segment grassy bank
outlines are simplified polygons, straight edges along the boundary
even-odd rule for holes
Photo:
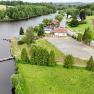
[[[28,92],[23,94],[94,94],[94,89],[93,91],[94,83],[94,76],[92,72],[87,71],[83,69],[69,69],[69,70],[64,68],[61,66],[52,67],[36,66],[25,64],[26,65],[22,64],[19,64],[19,71],[23,76],[25,79],[25,83],[26,81],[24,88],[25,92]]]

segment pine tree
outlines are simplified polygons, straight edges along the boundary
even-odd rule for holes
[[[88,28],[86,28],[84,33],[82,39],[85,44],[90,45],[90,43],[92,40],[93,36],[92,35],[92,31]]]
[[[94,70],[94,61],[92,56],[91,56],[87,63],[86,69],[92,71]]]
[[[44,28],[43,24],[41,24],[39,25],[38,36],[44,36]]]
[[[21,26],[19,34],[22,35],[24,35],[24,30]]]
[[[25,48],[23,48],[21,52],[21,59],[23,63],[29,63],[29,58],[27,52]]]
[[[74,57],[71,55],[67,55],[64,60],[64,67],[67,68],[72,68],[74,63]]]
[[[56,66],[55,55],[54,51],[50,51],[49,60],[49,65],[51,66],[55,66],[55,64]]]

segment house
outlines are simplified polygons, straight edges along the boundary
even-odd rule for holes
[[[68,32],[67,28],[63,27],[63,28],[58,27],[60,28],[55,28],[53,31],[54,35],[60,37],[67,36],[67,30]]]

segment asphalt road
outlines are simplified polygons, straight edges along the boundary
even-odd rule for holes
[[[91,55],[92,56],[94,57],[94,48],[92,47],[87,46],[75,40],[70,37],[66,37],[60,38],[52,37],[54,38],[46,38],[46,39],[61,51],[66,55],[71,54],[75,57],[77,57],[81,59],[89,59]]]

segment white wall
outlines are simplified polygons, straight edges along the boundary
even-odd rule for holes
[[[59,37],[67,36],[67,33],[54,33],[55,36],[61,36]]]

